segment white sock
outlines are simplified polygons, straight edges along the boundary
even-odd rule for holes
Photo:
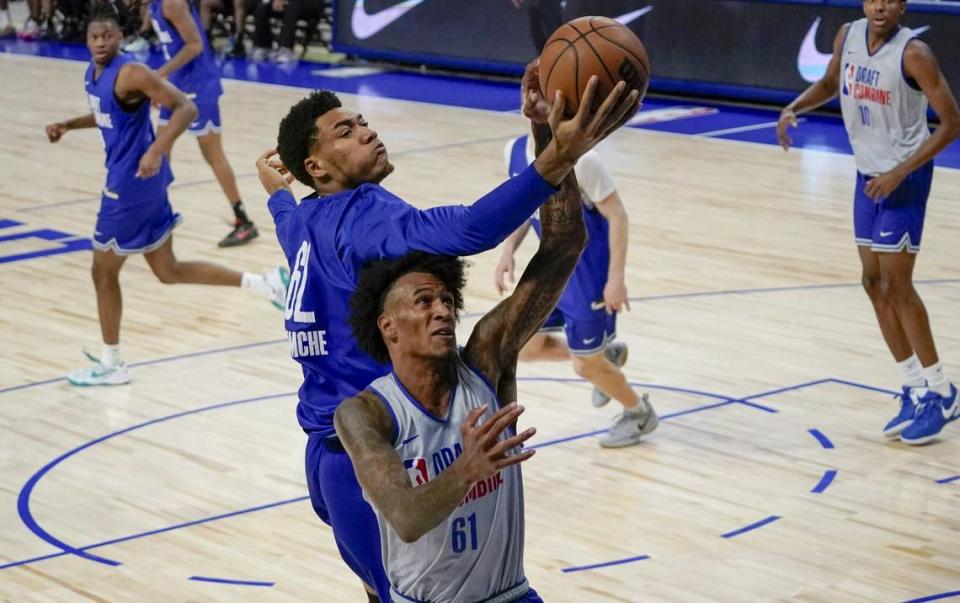
[[[926,378],[929,390],[933,391],[943,397],[948,397],[950,394],[950,385],[944,373],[941,363],[937,362],[936,364],[923,368],[923,372]]]
[[[244,272],[242,276],[241,288],[248,289],[266,296],[270,295],[272,290],[264,275],[246,272]]]
[[[905,360],[897,363],[897,367],[900,374],[902,385],[909,387],[923,387],[925,384],[924,370],[916,354],[914,354]]]
[[[9,9],[0,10],[0,25],[12,25],[13,21],[12,16]]]
[[[102,352],[100,362],[104,367],[111,368],[115,367],[121,362],[120,353],[120,348],[119,344],[113,345],[103,344]]]

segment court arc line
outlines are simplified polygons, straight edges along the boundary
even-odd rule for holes
[[[305,496],[285,500],[191,521],[127,536],[112,539],[73,549],[82,551],[136,539],[195,525],[304,500],[309,498]],[[287,393],[216,404],[157,419],[140,425],[140,427],[170,419],[237,404],[294,395],[293,393]],[[67,555],[73,553],[62,548],[60,552],[44,555],[0,565],[0,570]],[[720,403],[702,406],[672,413],[664,418],[679,416],[732,404],[742,400],[727,398]],[[655,386],[630,382],[635,386],[643,385],[657,388],[701,395],[708,397],[724,398],[718,394],[668,386]],[[608,430],[604,429],[548,442],[540,445],[553,445],[602,433]],[[544,378],[524,377],[517,380],[551,380],[559,382],[586,382],[576,378]],[[784,391],[832,381],[832,379],[826,379],[777,390]],[[103,441],[115,435],[133,430],[139,426],[133,426],[122,431],[99,438],[98,441]],[[93,441],[82,447],[78,447],[73,454],[93,445]],[[755,396],[748,396],[743,399],[749,399]]]
[[[837,474],[837,470],[833,469],[830,469],[825,471],[820,481],[810,492],[819,494],[822,493],[831,485]]]
[[[648,555],[640,555],[622,559],[581,566],[574,566],[560,569],[564,573],[570,573],[595,569],[612,566],[625,564],[645,560],[651,557]]]
[[[821,445],[825,449],[834,449],[835,447],[831,440],[824,434],[820,430],[813,428],[807,430],[815,438],[816,438]]]
[[[202,582],[223,584],[232,585],[263,587],[270,587],[274,586],[275,582],[260,581],[242,580],[198,576],[194,575],[189,577],[188,580]]]
[[[294,500],[264,505],[259,507],[183,523],[138,534],[116,538],[83,547],[73,547],[51,535],[38,524],[33,517],[29,505],[33,490],[42,477],[63,461],[84,450],[116,436],[125,434],[140,428],[198,413],[259,401],[294,396],[297,392],[289,392],[214,404],[157,418],[119,430],[92,440],[59,456],[35,473],[22,488],[18,497],[18,510],[21,520],[28,529],[45,542],[59,548],[61,552],[10,563],[0,566],[0,570],[7,568],[70,554],[108,565],[120,565],[120,562],[86,553],[85,550],[113,544],[224,518],[243,513],[288,503]],[[650,385],[649,387],[699,395],[724,400],[721,402],[679,411],[663,417],[665,419],[711,409],[733,403],[730,399],[718,394],[668,386]],[[608,431],[605,429],[587,434],[582,434],[543,444],[552,445],[598,434]],[[572,381],[585,382],[581,379],[567,378],[533,378],[527,377],[519,380],[550,380],[562,382]],[[636,386],[646,384],[630,383]]]
[[[905,601],[902,603],[926,603],[932,601],[956,597],[960,597],[960,590],[926,596]]]
[[[743,527],[721,535],[722,538],[729,539],[740,535],[747,532],[752,531],[770,524],[782,518],[782,516],[772,515],[766,518]]]
[[[34,517],[30,508],[30,500],[35,487],[46,474],[65,460],[88,448],[117,436],[145,427],[185,416],[207,411],[224,408],[257,401],[294,396],[296,392],[270,395],[225,402],[177,413],[154,419],[122,429],[89,441],[60,455],[45,465],[31,476],[20,490],[17,500],[18,514],[23,524],[38,538],[67,553],[106,565],[117,566],[120,562],[87,553],[55,537],[41,527]]]

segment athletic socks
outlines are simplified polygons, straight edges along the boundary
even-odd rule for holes
[[[270,295],[272,291],[272,288],[266,279],[264,275],[246,272],[242,274],[241,288],[248,289],[266,296]]]
[[[945,398],[950,396],[951,392],[950,388],[950,384],[944,373],[941,363],[937,363],[928,367],[924,367],[922,370],[927,382],[927,387],[932,391]]]
[[[119,344],[113,345],[107,344],[103,344],[101,357],[100,360],[100,364],[107,368],[115,368],[121,361]]]
[[[918,387],[922,387],[927,383],[924,374],[924,369],[915,353],[905,360],[897,363],[897,367],[901,378],[901,383],[905,386],[913,388]]]
[[[236,219],[238,223],[246,224],[251,222],[245,211],[245,207],[241,199],[239,201],[232,203],[232,208]]]

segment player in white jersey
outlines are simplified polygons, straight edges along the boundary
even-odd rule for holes
[[[923,444],[935,439],[946,423],[960,417],[957,389],[945,376],[935,346],[926,309],[913,286],[912,275],[922,233],[925,209],[933,172],[933,157],[960,136],[960,111],[931,49],[910,30],[900,24],[906,9],[906,0],[863,0],[865,18],[842,26],[835,38],[832,57],[825,75],[783,109],[777,127],[778,140],[786,151],[792,142],[786,130],[797,125],[796,115],[820,106],[839,94],[844,123],[853,149],[858,171],[854,208],[855,237],[863,269],[863,284],[875,310],[884,339],[898,365],[902,381],[901,410],[884,428],[884,434],[911,444]],[[931,135],[927,125],[928,102],[941,122]]]
[[[375,509],[380,527],[382,556],[394,601],[445,603],[542,601],[528,585],[523,568],[523,491],[519,464],[532,456],[533,450],[519,452],[518,447],[535,433],[533,427],[516,434],[516,421],[524,408],[517,405],[516,366],[519,352],[554,308],[586,242],[578,185],[571,171],[556,194],[539,210],[543,234],[540,246],[512,295],[479,320],[465,348],[458,349],[455,333],[456,319],[462,307],[463,265],[457,258],[416,253],[394,260],[373,262],[362,271],[351,304],[351,323],[359,345],[378,361],[391,363],[393,371],[338,407],[334,418],[338,436],[349,455],[365,495]],[[535,126],[538,150],[545,148],[550,130],[541,125]]]

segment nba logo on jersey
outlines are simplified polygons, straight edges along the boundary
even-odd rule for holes
[[[853,63],[847,63],[843,70],[842,87],[841,94],[845,96],[849,95],[855,81],[856,67]]]
[[[407,471],[413,485],[415,487],[425,484],[429,481],[429,476],[427,470],[426,458],[421,457],[410,459],[405,459],[403,462],[404,466]]]

